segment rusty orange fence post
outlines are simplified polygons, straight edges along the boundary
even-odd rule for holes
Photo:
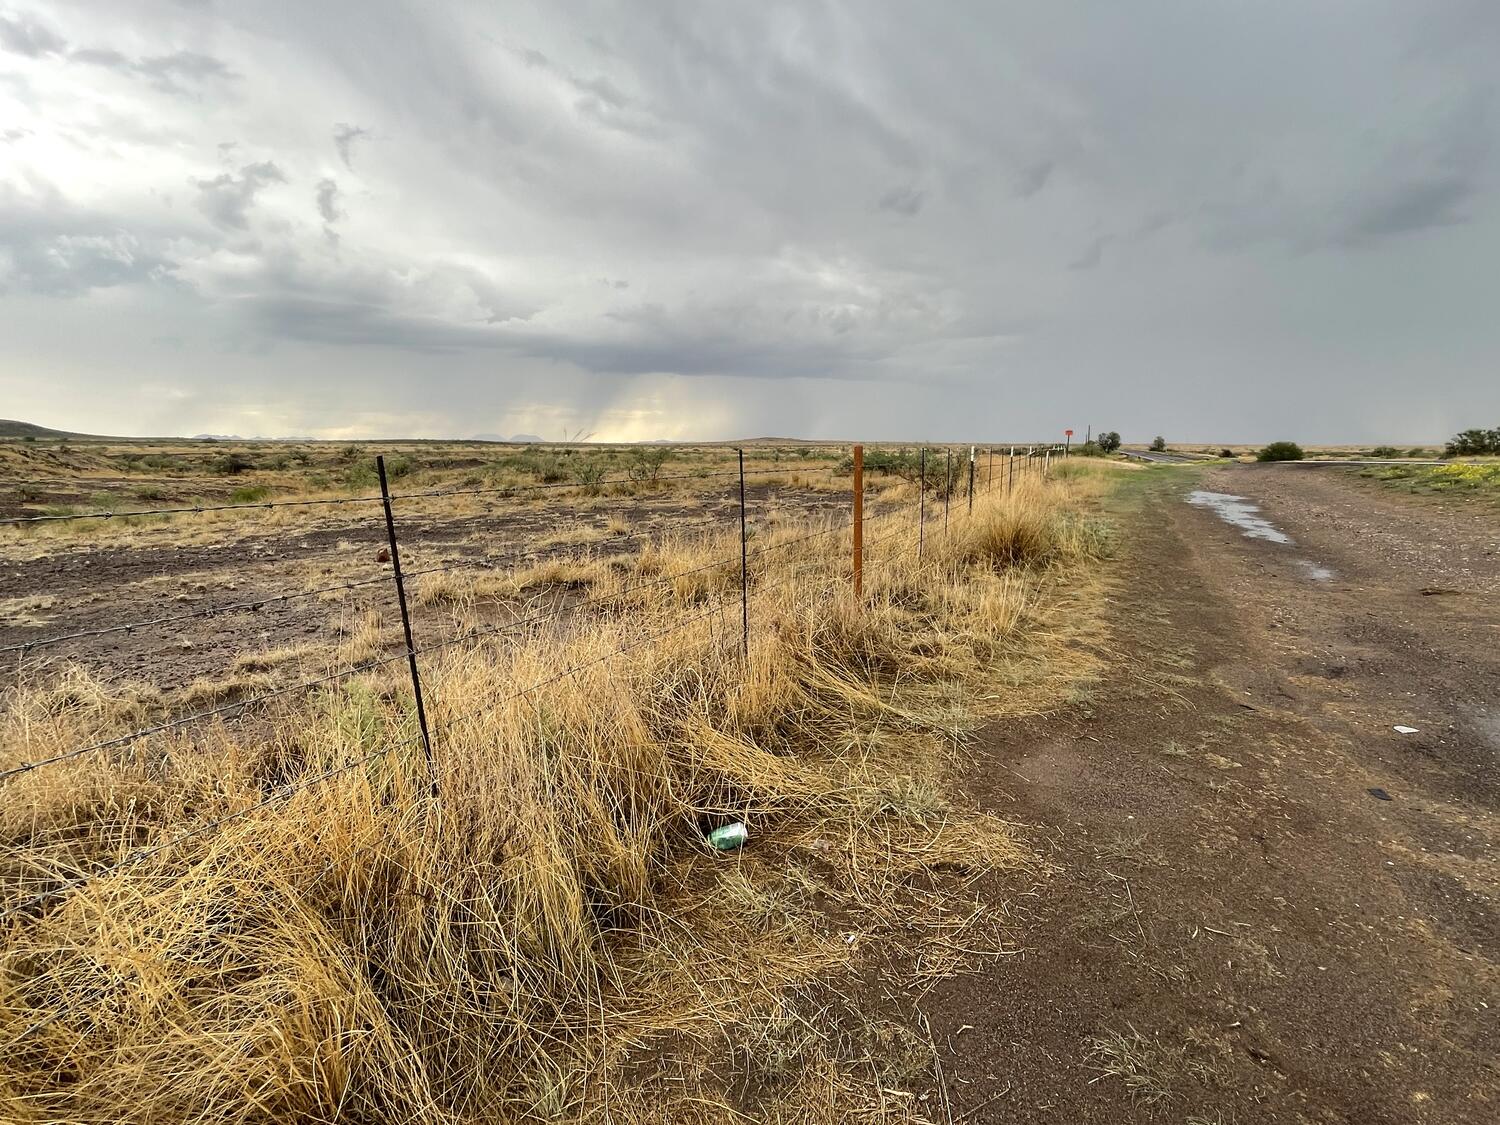
[[[854,444],[853,449],[853,589],[856,600],[862,599],[863,526],[863,444]]]

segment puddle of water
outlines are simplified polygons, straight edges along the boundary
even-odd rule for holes
[[[1188,501],[1196,506],[1210,508],[1223,520],[1237,527],[1249,538],[1260,539],[1282,544],[1292,544],[1292,539],[1258,514],[1261,509],[1245,497],[1202,490],[1195,490],[1188,495]]]
[[[1293,540],[1260,515],[1260,507],[1245,497],[1196,489],[1188,495],[1188,501],[1196,506],[1208,508],[1226,522],[1240,529],[1246,537],[1282,544],[1292,544]],[[1331,569],[1306,559],[1298,559],[1294,562],[1308,579],[1320,582],[1332,580],[1335,576]]]

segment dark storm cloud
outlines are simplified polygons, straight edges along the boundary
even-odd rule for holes
[[[1344,207],[1333,240],[1350,245],[1365,245],[1384,238],[1410,235],[1425,230],[1465,224],[1472,218],[1467,205],[1480,195],[1494,171],[1497,126],[1492,97],[1477,98],[1440,120],[1429,135],[1396,147],[1384,161],[1379,174]]]
[[[266,161],[245,165],[238,175],[223,173],[210,179],[194,180],[199,193],[197,206],[214,224],[222,228],[242,231],[249,229],[249,213],[259,193],[270,184],[286,182],[286,178],[274,163]]]
[[[801,3],[725,4],[665,0],[640,10],[497,4],[448,8],[398,0],[186,6],[127,0],[104,6],[38,0],[0,17],[5,168],[0,168],[0,270],[8,299],[40,294],[74,297],[39,350],[65,361],[113,310],[148,304],[155,321],[136,335],[184,340],[169,360],[196,387],[216,346],[308,365],[320,387],[354,386],[382,355],[395,370],[419,354],[430,410],[471,431],[470,410],[449,398],[450,372],[481,372],[495,400],[546,395],[572,377],[578,425],[598,402],[629,405],[662,377],[721,407],[712,426],[766,397],[791,430],[854,407],[824,384],[858,377],[883,380],[868,409],[910,429],[991,415],[1011,425],[1087,401],[1114,428],[1212,419],[1266,371],[1381,409],[1393,424],[1414,416],[1412,369],[1444,372],[1451,411],[1500,402],[1490,384],[1500,335],[1479,305],[1500,246],[1495,113],[1500,6],[1485,0],[1370,0],[1369,5],[1035,5],[957,0],[951,5]],[[1268,393],[1235,416],[1274,419],[1280,399]],[[85,368],[131,370],[130,344]]]

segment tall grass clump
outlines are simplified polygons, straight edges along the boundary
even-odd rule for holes
[[[805,528],[762,536],[752,558],[750,650],[740,651],[737,568],[712,565],[737,553],[738,538],[671,542],[599,577],[604,590],[700,566],[691,580],[666,581],[549,624],[426,659],[439,793],[434,799],[401,676],[386,669],[287,707],[248,738],[216,727],[189,741],[165,736],[9,780],[0,814],[0,883],[10,904],[170,839],[180,843],[6,920],[0,980],[0,1119],[20,1121],[118,1122],[714,1120],[730,1106],[727,1056],[757,1069],[778,1113],[832,1122],[866,1114],[884,1098],[879,1082],[813,1033],[788,1046],[787,990],[848,969],[869,934],[916,944],[927,980],[1003,946],[1002,913],[976,905],[972,881],[985,872],[1031,864],[1004,822],[966,805],[946,781],[958,692],[1028,650],[1059,568],[1080,568],[1103,549],[1097,533],[1069,507],[1077,481],[978,498],[973,516],[954,511],[947,532],[929,524],[921,558],[907,509],[872,521],[864,600],[851,597],[844,535],[794,542]],[[150,694],[107,689],[75,676],[64,699],[38,686],[18,692],[5,719],[0,768],[126,728],[153,714]],[[734,856],[710,851],[704,834],[732,818],[750,826],[751,846]]]

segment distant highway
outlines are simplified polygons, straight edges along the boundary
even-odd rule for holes
[[[1122,449],[1121,453],[1125,456],[1153,463],[1172,464],[1194,463],[1205,458],[1176,454],[1167,452],[1142,451],[1126,449]]]
[[[1431,459],[1328,459],[1306,458],[1299,460],[1248,463],[1290,467],[1364,467],[1397,465],[1418,466],[1430,466],[1456,463],[1451,461]],[[1124,456],[1153,463],[1168,464],[1200,463],[1214,458],[1170,453],[1121,449]]]

